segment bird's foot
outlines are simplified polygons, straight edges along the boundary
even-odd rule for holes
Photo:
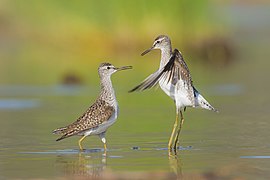
[[[87,149],[80,148],[79,151],[81,152],[85,152],[86,150]]]
[[[107,152],[105,151],[102,155],[102,157],[107,157]]]

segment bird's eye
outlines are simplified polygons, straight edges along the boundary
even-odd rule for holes
[[[107,69],[110,69],[110,67],[107,67]]]
[[[159,44],[161,42],[159,40],[155,42]]]

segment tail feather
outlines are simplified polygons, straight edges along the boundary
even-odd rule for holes
[[[55,134],[65,134],[65,132],[67,129],[67,127],[63,127],[55,129],[52,133]]]
[[[59,138],[55,140],[58,141],[59,141],[65,138],[67,136],[64,135]]]
[[[68,127],[60,127],[62,128],[55,129],[53,132],[53,134],[56,134],[63,135],[59,138],[55,140],[58,141],[59,141],[66,138],[71,136],[77,133],[77,131],[73,129],[71,129]]]
[[[220,112],[216,109],[208,102],[207,101],[194,87],[195,93],[195,107],[199,107],[209,110],[216,112]]]

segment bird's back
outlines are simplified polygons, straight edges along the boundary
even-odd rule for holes
[[[97,99],[93,105],[89,107],[85,113],[81,116],[73,123],[65,127],[59,128],[53,131],[54,134],[60,134],[63,136],[56,140],[60,140],[74,135],[81,135],[85,132],[98,127],[105,123],[109,120],[111,120],[115,121],[116,117],[113,119],[109,118],[114,114],[115,114],[115,108],[111,106],[105,101],[101,99]]]

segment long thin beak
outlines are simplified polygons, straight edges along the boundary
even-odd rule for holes
[[[148,53],[152,50],[153,50],[153,47],[150,48],[144,51],[141,55],[142,56],[143,56]]]
[[[125,70],[130,69],[132,69],[132,66],[124,66],[122,67],[116,68],[117,71]]]

